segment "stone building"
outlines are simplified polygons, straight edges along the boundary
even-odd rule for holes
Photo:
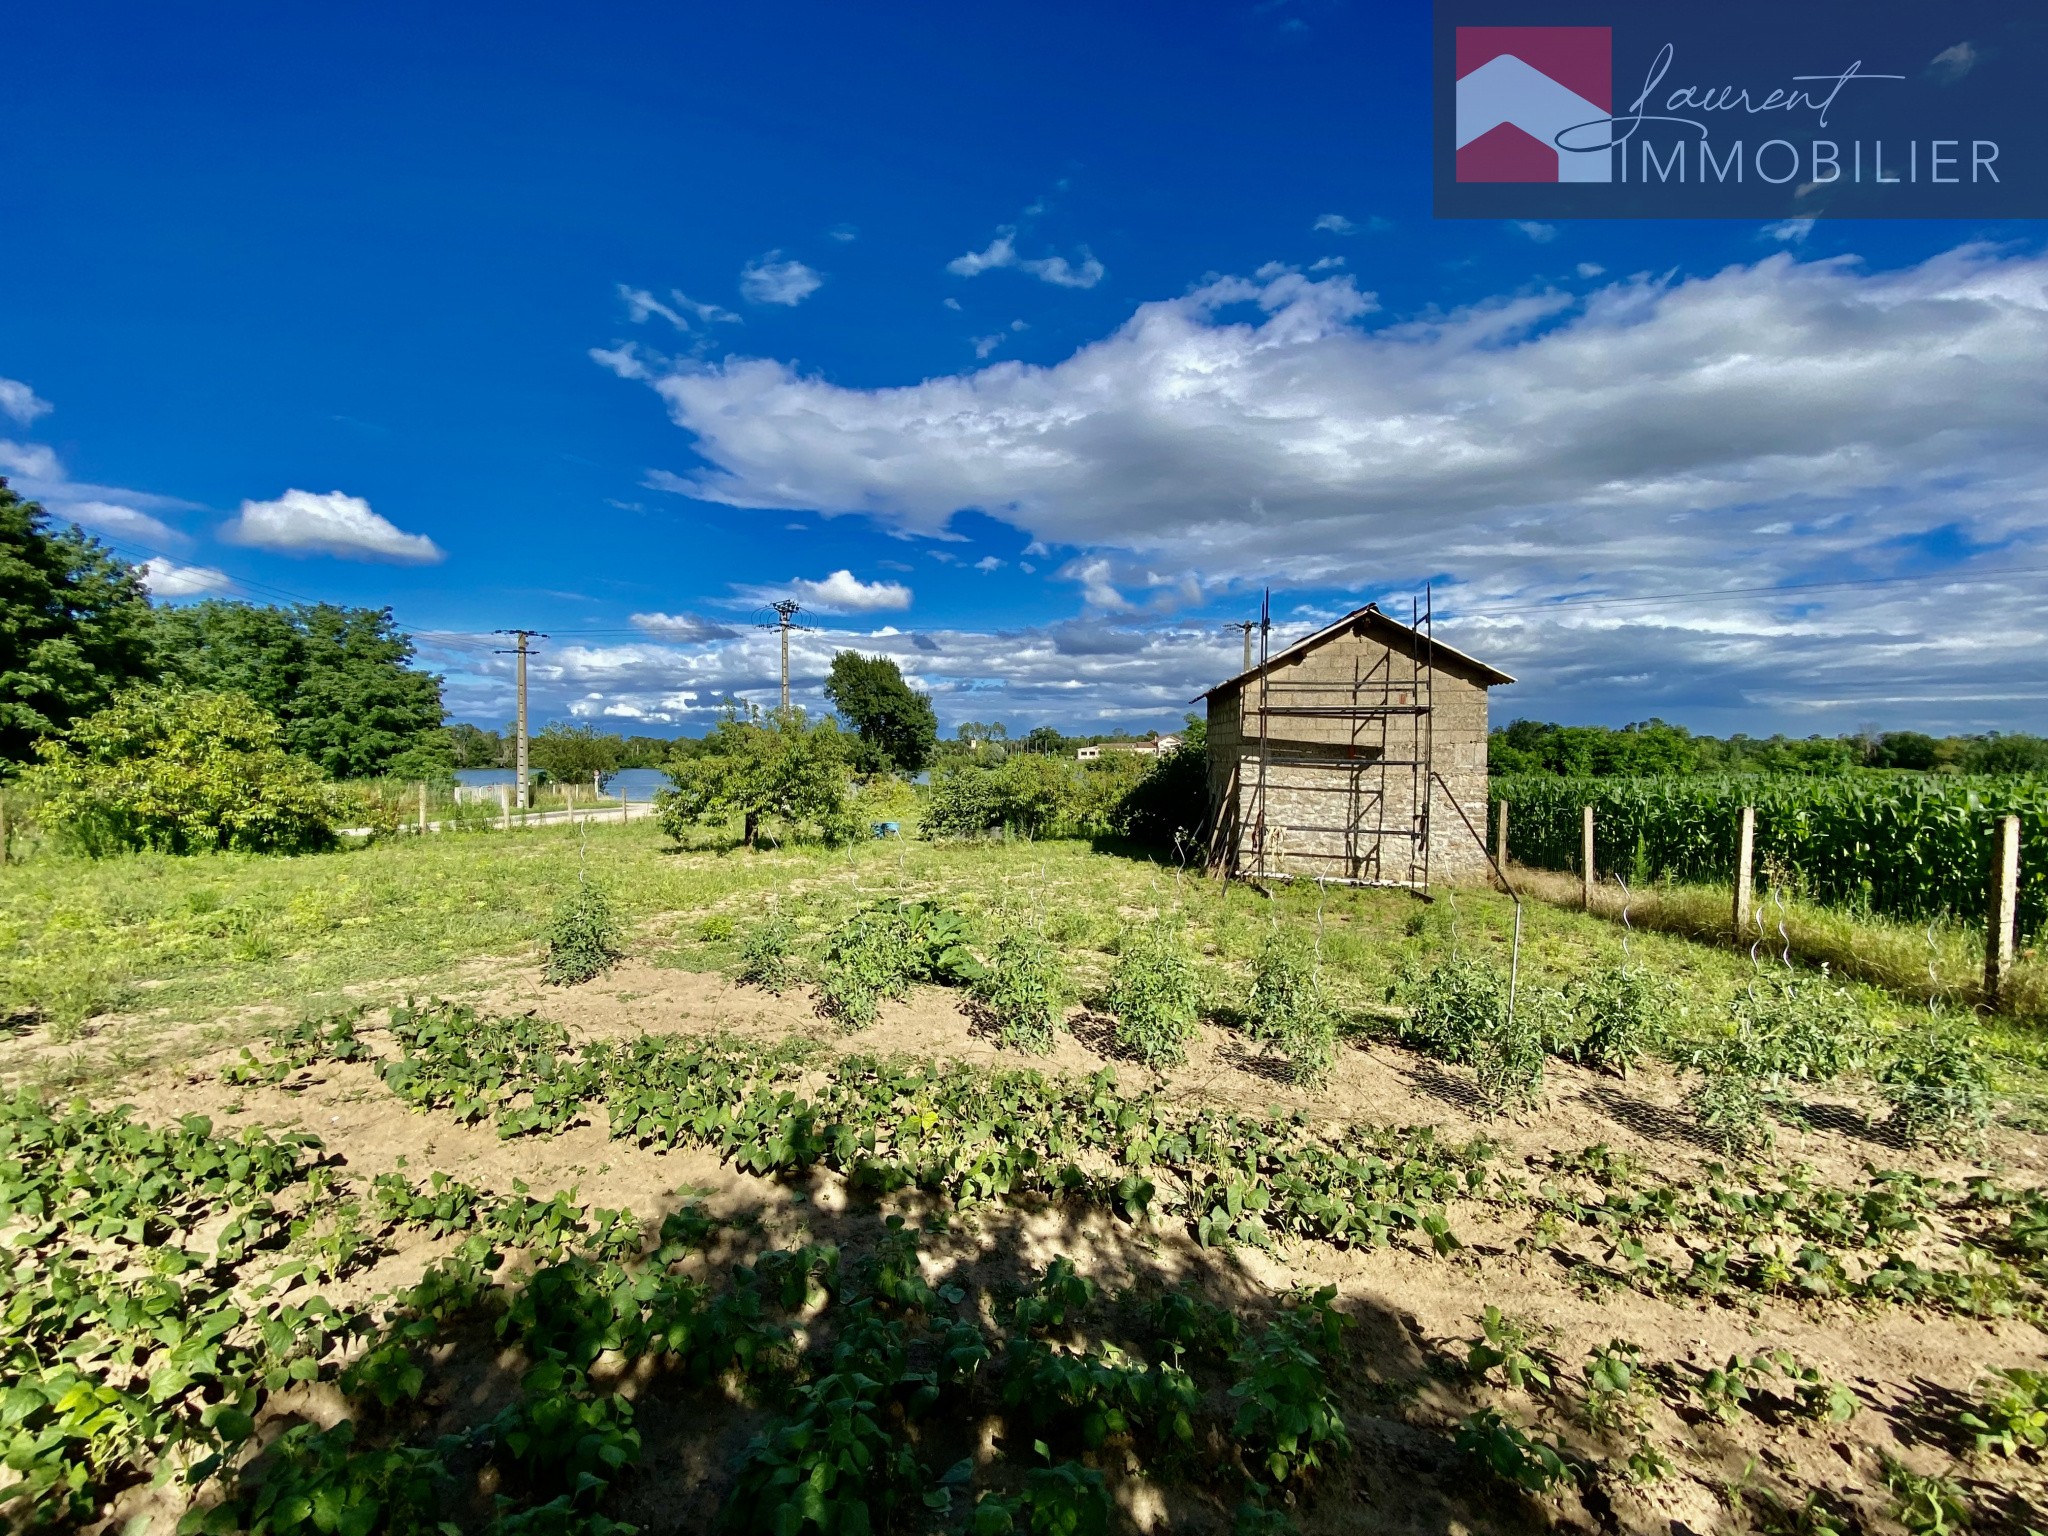
[[[1482,840],[1487,806],[1488,688],[1513,683],[1513,677],[1367,605],[1207,692],[1210,859],[1234,874],[1251,877],[1292,876],[1413,887],[1483,878],[1488,866]]]

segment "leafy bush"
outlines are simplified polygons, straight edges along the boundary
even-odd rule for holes
[[[1498,1369],[1509,1386],[1519,1389],[1532,1385],[1545,1391],[1551,1387],[1557,1367],[1553,1356],[1535,1343],[1536,1330],[1525,1321],[1504,1314],[1496,1305],[1488,1304],[1481,1315],[1481,1336],[1468,1341],[1467,1368],[1481,1378]]]
[[[1012,1495],[986,1494],[976,1506],[968,1536],[1107,1536],[1112,1505],[1100,1473],[1079,1463],[1066,1462],[1029,1471],[1022,1492]]]
[[[1986,1383],[1978,1409],[1959,1414],[1959,1424],[1973,1433],[1979,1455],[1995,1450],[2009,1458],[2026,1452],[2038,1458],[2048,1453],[2048,1371],[2012,1367],[1993,1374]]]
[[[1768,1100],[1745,1042],[1733,1039],[1708,1052],[1700,1064],[1705,1077],[1686,1100],[1702,1130],[1728,1157],[1751,1158],[1767,1153],[1776,1140]]]
[[[989,768],[967,763],[935,772],[922,822],[923,835],[929,838],[982,836],[999,830],[1035,838],[1077,828],[1084,819],[1087,784],[1081,766],[1067,758],[1037,753],[1019,753]]]
[[[1572,1469],[1563,1452],[1556,1444],[1533,1437],[1490,1408],[1467,1417],[1453,1442],[1460,1452],[1475,1459],[1494,1476],[1515,1487],[1534,1493],[1545,1493],[1572,1478]]]
[[[214,1536],[236,1531],[294,1533],[303,1531],[386,1532],[393,1536],[438,1533],[446,1470],[437,1451],[420,1447],[366,1448],[355,1445],[355,1424],[345,1419],[329,1430],[303,1422],[284,1431],[268,1454],[269,1470],[260,1483],[214,1508],[189,1512],[177,1525],[181,1536]]]
[[[1239,1408],[1231,1432],[1251,1464],[1276,1484],[1301,1478],[1323,1467],[1327,1460],[1349,1451],[1348,1433],[1325,1366],[1348,1320],[1334,1308],[1335,1288],[1328,1285],[1282,1315],[1256,1339],[1243,1344],[1234,1360],[1239,1378],[1229,1391]]]
[[[900,996],[911,982],[972,983],[983,970],[968,947],[965,920],[956,912],[929,900],[911,903],[887,901],[872,905],[845,920],[831,934],[818,982],[823,1009],[850,1030],[865,1028],[874,1021],[881,998]]]
[[[1248,1034],[1285,1056],[1297,1082],[1318,1082],[1328,1077],[1335,1055],[1336,1022],[1323,997],[1315,955],[1306,941],[1297,935],[1276,928],[1265,940],[1255,960],[1253,982],[1246,1008]]]
[[[1669,987],[1645,967],[1619,963],[1569,981],[1550,1005],[1551,1050],[1570,1059],[1626,1077],[1630,1068],[1647,1055],[1664,1035],[1663,1017],[1669,1006]]]
[[[748,929],[740,944],[737,978],[740,982],[759,986],[773,993],[779,993],[797,980],[797,967],[793,954],[796,931],[794,923],[783,915],[772,913]]]
[[[1470,1063],[1476,1059],[1481,1039],[1497,1031],[1507,1015],[1508,978],[1497,966],[1463,956],[1452,956],[1420,974],[1411,965],[1396,984],[1395,995],[1408,1006],[1409,1016],[1401,1035],[1405,1042],[1449,1063]]]
[[[25,788],[42,799],[40,819],[60,840],[95,857],[138,848],[180,854],[217,850],[296,853],[333,845],[337,802],[318,767],[286,752],[279,724],[245,695],[137,687],[119,695],[106,708],[76,723],[64,738],[36,744],[41,761],[22,775]]]
[[[1542,1030],[1534,1010],[1525,1008],[1515,1013],[1502,1012],[1481,1035],[1476,1046],[1477,1087],[1492,1113],[1511,1113],[1540,1105],[1545,1055]]]
[[[1061,1017],[1063,977],[1056,949],[1035,933],[1019,930],[1004,934],[994,947],[986,973],[973,982],[973,995],[995,1027],[1002,1046],[1032,1054],[1047,1054],[1053,1049],[1055,1028]]]
[[[1754,991],[1737,998],[1734,1010],[1739,1032],[1749,1043],[1754,1072],[1770,1081],[1828,1083],[1861,1063],[1867,1048],[1867,1027],[1859,1009],[1844,988],[1831,986],[1824,975],[1816,979],[1777,975],[1764,979]]]
[[[1105,1002],[1117,1019],[1116,1044],[1150,1066],[1175,1065],[1185,1060],[1185,1043],[1195,1034],[1200,1000],[1198,980],[1183,943],[1162,923],[1125,931]]]
[[[1122,794],[1111,813],[1111,829],[1137,842],[1168,849],[1197,847],[1210,810],[1205,719],[1191,715],[1180,745],[1152,761],[1142,778]]]
[[[543,976],[552,985],[572,985],[588,981],[613,966],[621,956],[622,927],[604,890],[587,880],[582,880],[556,905],[548,928],[548,955]]]
[[[1989,1068],[1966,1036],[1955,1030],[1932,1025],[1893,1047],[1877,1072],[1880,1090],[1893,1107],[1887,1122],[1910,1144],[1926,1144],[1948,1152],[1965,1151],[1975,1143],[1992,1119]]]

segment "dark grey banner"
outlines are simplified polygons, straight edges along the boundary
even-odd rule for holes
[[[1584,3],[1580,0],[1438,0],[1435,13],[1435,213],[1449,218],[2048,218],[2048,9],[2038,0],[1778,3]]]

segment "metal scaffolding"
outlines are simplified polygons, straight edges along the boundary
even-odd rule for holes
[[[1246,840],[1230,833],[1224,872],[1258,880],[1304,877],[1336,883],[1428,890],[1430,879],[1430,829],[1435,787],[1433,602],[1429,590],[1413,604],[1407,655],[1391,644],[1369,662],[1355,661],[1350,681],[1276,679],[1272,674],[1270,592],[1261,603],[1259,667],[1241,694],[1238,759],[1230,775],[1230,816],[1219,815],[1211,839],[1212,857],[1230,819],[1241,816],[1250,827]],[[1339,721],[1345,725],[1338,740],[1292,738],[1275,732],[1275,723],[1293,720]],[[1288,820],[1288,806],[1301,797],[1313,797],[1314,811],[1295,810]],[[1391,810],[1388,790],[1404,778],[1406,791]],[[1250,778],[1249,804],[1242,804],[1244,779]],[[1389,730],[1398,722],[1409,722],[1407,730]],[[1311,868],[1284,868],[1283,860]]]

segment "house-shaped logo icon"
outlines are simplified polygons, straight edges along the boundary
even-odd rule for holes
[[[1610,182],[1613,159],[1602,124],[1612,113],[1612,29],[1604,27],[1458,27],[1455,46],[1456,112],[1456,182]],[[1598,149],[1559,148],[1561,133],[1569,145],[1602,144]]]

